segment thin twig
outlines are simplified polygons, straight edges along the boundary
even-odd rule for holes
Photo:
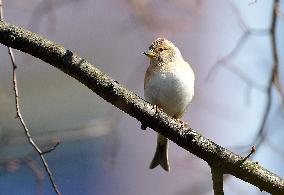
[[[226,63],[231,59],[237,55],[247,41],[250,36],[252,35],[256,36],[260,36],[267,35],[269,32],[269,30],[265,29],[249,29],[246,27],[243,34],[240,37],[231,51],[229,51],[229,53],[217,60],[217,61],[209,70],[206,77],[206,80],[209,80],[213,78],[213,73],[215,73],[219,67],[227,67],[223,65],[227,65]],[[255,85],[259,85],[257,84],[255,84],[255,82],[251,82],[251,84]],[[238,73],[234,73],[238,76],[239,76]]]
[[[207,79],[211,78],[214,72],[216,72],[217,68],[224,67],[231,70],[234,73],[244,82],[246,83],[248,87],[252,87],[260,91],[264,92],[267,96],[265,107],[263,112],[263,116],[257,133],[253,139],[251,144],[245,146],[237,147],[233,147],[238,149],[242,148],[246,148],[250,145],[254,145],[258,148],[265,138],[266,137],[265,128],[269,114],[272,102],[272,90],[274,86],[278,91],[281,97],[282,101],[282,105],[284,106],[284,93],[280,83],[279,74],[278,68],[279,62],[276,43],[276,26],[277,16],[279,16],[278,10],[279,8],[279,0],[274,0],[273,5],[273,12],[271,26],[269,29],[252,29],[247,26],[242,18],[240,13],[238,9],[233,5],[231,1],[228,1],[236,17],[241,28],[243,28],[244,32],[236,43],[234,48],[226,55],[219,59],[213,67],[208,71]],[[259,36],[266,35],[270,35],[271,39],[273,58],[273,65],[267,87],[264,88],[250,79],[248,79],[237,69],[231,66],[227,66],[230,59],[237,55],[245,43],[250,35]]]
[[[48,174],[49,178],[55,192],[59,195],[60,195],[60,193],[55,182],[51,171],[45,159],[44,155],[46,152],[43,153],[34,141],[31,135],[27,126],[26,125],[21,113],[20,109],[19,96],[17,82],[17,78],[16,71],[17,67],[15,62],[15,58],[12,50],[9,46],[8,48],[8,54],[9,54],[13,69],[12,72],[12,78],[14,94],[15,99],[16,115],[17,115],[16,118],[18,118],[23,128],[28,141],[37,152],[44,166],[45,170]],[[3,20],[3,7],[2,0],[0,0],[0,18],[2,22]],[[57,145],[53,148],[55,149],[55,147],[59,144],[55,144]]]
[[[250,152],[243,160],[243,162],[247,160],[252,154],[256,152],[256,146],[252,146]]]
[[[40,157],[41,160],[45,170],[47,173],[50,181],[55,192],[59,195],[60,195],[60,193],[55,182],[51,171],[45,159],[44,154],[47,152],[42,152],[39,147],[38,147],[34,141],[26,124],[23,118],[20,110],[19,95],[17,82],[17,78],[16,71],[17,67],[15,63],[13,52],[11,48],[9,46],[8,48],[8,52],[10,56],[11,61],[13,65],[13,85],[15,96],[16,109],[17,117],[20,121],[23,127],[27,138],[29,142],[32,146],[37,152]],[[56,144],[54,148],[55,150],[55,147],[59,144]]]
[[[271,41],[272,49],[273,65],[267,90],[266,92],[267,96],[267,101],[264,112],[261,124],[260,125],[258,132],[256,136],[253,140],[252,144],[255,144],[256,147],[259,147],[262,142],[263,142],[265,138],[267,133],[265,133],[266,128],[265,127],[269,114],[272,102],[272,98],[273,86],[275,86],[278,90],[280,94],[282,97],[282,103],[284,98],[282,89],[280,85],[279,76],[278,65],[279,67],[279,61],[277,49],[276,36],[276,27],[278,15],[276,9],[277,5],[278,5],[280,0],[274,0],[273,5],[273,12],[271,25],[270,30]]]
[[[42,152],[38,146],[37,146],[32,137],[26,125],[21,113],[20,108],[18,90],[17,83],[16,70],[17,66],[16,66],[13,53],[11,48],[9,46],[8,48],[8,52],[10,56],[11,61],[13,66],[13,86],[15,98],[16,108],[17,119],[18,117],[20,121],[23,128],[25,132],[26,138],[27,136],[28,141],[37,152],[44,166],[45,170],[48,174],[49,178],[55,192],[59,195],[60,195],[60,193],[54,180],[53,175],[50,169],[46,160],[45,159],[44,154],[47,152]],[[58,145],[57,143],[56,147]]]
[[[28,141],[37,152],[44,166],[45,170],[48,174],[49,178],[55,192],[59,195],[61,194],[59,191],[57,186],[54,180],[53,175],[50,169],[46,160],[45,159],[44,154],[48,152],[42,152],[38,146],[37,146],[32,137],[26,125],[21,113],[20,108],[18,91],[17,82],[16,71],[17,67],[15,63],[14,56],[11,48],[9,47],[8,46],[8,51],[13,67],[13,86],[15,98],[16,108],[17,119],[18,117],[20,121],[23,128],[25,132],[26,138],[27,136]],[[55,147],[59,144],[56,144],[54,148],[55,150]]]
[[[213,73],[215,73],[217,68],[221,67],[223,63],[228,61],[228,59],[229,59],[236,55],[238,51],[239,51],[246,41],[248,37],[249,34],[246,32],[244,32],[241,36],[236,43],[234,47],[229,53],[218,60],[217,61],[210,69],[208,72],[207,77],[206,75],[206,80],[208,80],[213,77]]]
[[[46,154],[51,152],[56,149],[57,145],[58,146],[60,142],[58,140],[53,146],[48,149],[41,152],[42,154]]]
[[[235,16],[240,27],[243,31],[243,32],[239,38],[236,42],[234,47],[224,56],[217,60],[217,61],[210,69],[206,77],[206,80],[213,78],[213,73],[216,73],[217,69],[221,67],[226,67],[227,63],[239,53],[245,44],[248,40],[250,36],[263,36],[269,34],[270,30],[271,29],[255,29],[251,28],[246,24],[241,15],[241,14],[234,4],[230,1],[226,1],[230,6]],[[259,89],[258,84],[251,80],[248,83],[247,80],[242,80],[249,86],[255,87],[258,91]],[[242,75],[239,75],[239,71],[237,72],[232,72],[238,76],[242,79]]]
[[[273,83],[276,88],[281,96],[283,105],[284,107],[283,101],[284,103],[284,93],[281,86],[280,82],[279,73],[279,59],[277,50],[276,31],[277,20],[278,16],[279,16],[278,11],[280,4],[280,0],[275,0],[274,3],[274,9],[273,14],[271,27],[270,32],[271,36],[272,50],[274,63],[275,69],[273,73]]]

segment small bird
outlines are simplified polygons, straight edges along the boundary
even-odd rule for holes
[[[194,73],[189,64],[185,62],[178,48],[171,42],[165,38],[157,38],[150,46],[148,51],[143,53],[150,58],[150,64],[146,72],[144,80],[144,96],[147,101],[155,105],[169,115],[179,120],[185,112],[193,97],[194,93],[194,79],[195,81]],[[156,151],[153,159],[150,165],[150,170],[160,165],[164,170],[169,171],[170,169],[168,157],[168,139],[158,133]]]

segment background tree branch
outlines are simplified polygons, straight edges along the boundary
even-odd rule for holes
[[[281,85],[279,71],[279,60],[277,47],[277,43],[276,30],[279,13],[280,0],[273,0],[272,4],[272,8],[271,23],[269,28],[265,29],[255,29],[250,27],[246,24],[244,19],[240,13],[239,9],[230,0],[228,2],[237,20],[239,25],[243,30],[242,34],[231,51],[226,55],[220,58],[209,71],[207,76],[207,80],[213,77],[213,73],[216,73],[217,69],[221,68],[225,68],[230,71],[241,79],[247,86],[247,94],[250,94],[252,88],[260,91],[264,93],[266,97],[266,99],[263,110],[263,115],[258,128],[258,132],[256,134],[253,138],[250,144],[243,145],[234,147],[234,148],[247,150],[247,148],[254,144],[256,148],[259,148],[263,142],[267,140],[269,129],[267,126],[268,122],[269,115],[271,114],[272,101],[273,97],[273,91],[274,87],[280,95],[283,107],[284,103],[284,93]],[[272,49],[272,58],[273,60],[271,69],[268,75],[268,83],[264,86],[260,85],[259,83],[253,80],[237,66],[231,62],[241,51],[248,40],[253,36],[269,36],[271,44]],[[254,1],[253,4],[258,2]]]
[[[88,62],[79,56],[59,45],[36,34],[29,31],[4,22],[0,22],[0,42],[5,45],[29,54],[42,60],[59,69],[79,81],[107,101],[151,128],[167,137],[181,147],[207,162],[210,167],[214,167],[217,161],[224,174],[230,174],[242,180],[257,186],[260,190],[264,190],[273,194],[284,194],[284,181],[276,175],[262,167],[256,162],[252,162],[248,160],[243,161],[243,157],[235,154],[211,141],[187,126],[184,126],[167,115],[163,111],[156,110],[154,106],[148,103],[134,93],[126,89],[116,81],[105,74]]]
[[[211,172],[212,176],[213,186],[214,195],[224,195],[223,186],[223,174],[221,169],[219,168],[221,167],[213,166],[215,167],[211,167]]]
[[[27,139],[30,144],[38,154],[41,160],[46,172],[48,175],[49,179],[56,194],[60,195],[61,194],[54,180],[53,174],[52,173],[46,160],[44,155],[47,153],[51,152],[53,150],[58,146],[59,142],[51,148],[46,151],[42,151],[39,147],[35,142],[30,132],[22,115],[22,113],[20,107],[20,99],[18,90],[17,77],[16,71],[17,67],[16,63],[15,62],[15,58],[11,47],[7,47],[10,58],[12,65],[12,80],[14,93],[16,113],[16,118],[18,118],[24,130]],[[0,21],[4,21],[3,7],[2,0],[0,0]]]

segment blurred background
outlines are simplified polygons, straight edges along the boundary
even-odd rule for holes
[[[22,1],[12,0],[4,1],[4,17],[7,22],[26,28],[60,44],[73,51],[92,63],[131,90],[143,97],[143,86],[144,74],[150,61],[142,54],[156,37],[166,37],[178,46],[186,60],[191,64],[196,76],[196,90],[194,99],[183,119],[206,137],[238,154],[246,156],[249,152],[252,145],[257,145],[257,152],[250,158],[284,178],[284,149],[283,145],[284,127],[282,98],[279,91],[271,81],[271,74],[274,63],[270,31],[272,20],[274,1],[228,0],[115,0],[96,1],[86,0],[28,0]],[[210,168],[205,162],[175,145],[171,141],[169,153],[171,172],[167,173],[159,167],[153,170],[148,169],[156,147],[156,134],[153,130],[141,131],[139,122],[106,102],[74,79],[36,58],[14,50],[16,59],[20,100],[23,116],[37,144],[44,150],[60,139],[60,145],[46,157],[60,191],[64,194],[121,194],[125,195],[142,194],[184,195],[189,194],[196,195],[213,194]],[[2,45],[0,51],[0,195],[32,195],[55,194],[38,157],[25,138],[22,127],[16,117],[12,80],[12,67],[6,47]],[[226,194],[266,194],[255,187],[231,176],[225,176],[224,189]],[[277,40],[279,59],[279,75],[284,72],[282,60],[284,49],[283,2],[278,5]]]

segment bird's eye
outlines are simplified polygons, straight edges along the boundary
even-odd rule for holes
[[[163,47],[165,48],[161,47],[157,49],[159,50],[157,51],[164,51],[170,49],[168,48],[167,48]]]

